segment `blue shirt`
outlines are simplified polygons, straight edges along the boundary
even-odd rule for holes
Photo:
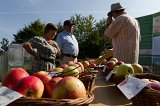
[[[57,35],[56,41],[60,49],[63,53],[64,54],[68,54],[77,56],[79,52],[79,48],[78,43],[75,37],[72,33],[65,31],[62,32]]]

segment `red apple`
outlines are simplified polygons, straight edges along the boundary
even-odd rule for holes
[[[74,63],[74,61],[67,61],[66,65],[67,63],[69,65]]]
[[[27,76],[29,77],[25,77],[20,80],[15,86],[14,90],[27,97],[36,98],[41,98],[43,94],[44,90],[44,84],[43,83],[38,77],[34,76]]]
[[[80,70],[82,71],[79,72],[84,72],[84,67],[82,63],[81,62],[77,62],[74,64],[78,64],[80,66]]]
[[[12,68],[11,70],[7,72],[7,73],[2,81],[2,85],[8,87],[8,88],[13,89],[13,87],[14,87],[17,82],[18,84],[18,81],[25,77],[29,76],[29,75],[24,69],[20,68]]]
[[[45,89],[47,97],[50,98],[52,97],[52,91],[55,86],[59,81],[63,79],[62,77],[53,77],[51,80],[46,83],[45,84]]]
[[[114,65],[115,67],[116,62],[114,61],[108,61],[106,64],[107,68],[112,69],[113,69]]]
[[[43,83],[44,84],[53,78],[47,73],[49,72],[44,71],[40,71],[33,74],[33,76],[35,76],[39,78]]]
[[[97,65],[95,63],[91,62],[89,65],[89,67],[96,67]]]
[[[68,65],[68,64],[63,64],[59,66],[64,69],[69,66]]]
[[[117,61],[115,65],[117,65],[115,66],[120,65],[125,63],[123,61],[119,61],[118,62]]]
[[[156,90],[160,90],[160,82],[156,80],[151,80],[150,83],[151,81],[150,85],[152,89]]]
[[[55,99],[70,99],[85,98],[86,96],[86,90],[84,85],[82,81],[75,77],[69,76],[70,77],[66,77],[59,81],[54,88],[52,94],[52,98]]]

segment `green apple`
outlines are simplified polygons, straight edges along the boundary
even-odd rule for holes
[[[132,64],[123,63],[125,64],[121,64],[117,69],[115,72],[116,75],[121,76],[125,76],[131,74],[135,73],[134,72],[134,70],[132,66],[130,65]]]
[[[54,68],[52,71],[55,72],[62,72],[63,70],[63,68],[59,67]]]
[[[115,61],[116,64],[118,61],[118,59],[114,57],[113,57],[108,60],[110,61]]]
[[[120,66],[116,66],[112,68],[114,69],[111,71],[116,72],[119,67]]]

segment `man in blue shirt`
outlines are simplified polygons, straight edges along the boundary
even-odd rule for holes
[[[60,49],[62,54],[60,58],[61,59],[60,63],[63,64],[69,62],[67,61],[72,61],[77,62],[77,57],[79,52],[79,48],[77,39],[75,37],[72,32],[74,31],[74,25],[76,25],[69,20],[65,20],[67,21],[64,21],[63,28],[64,26],[64,31],[59,33],[57,36],[56,41]]]

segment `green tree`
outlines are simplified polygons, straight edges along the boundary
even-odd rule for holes
[[[1,49],[5,51],[9,50],[8,49],[9,42],[8,39],[4,38],[3,37],[1,43],[0,41],[1,47]]]
[[[79,15],[75,14],[77,15],[71,17],[71,19],[76,25],[76,27],[74,33],[75,34],[77,39],[79,43],[79,50],[80,48],[79,58],[98,58],[96,57],[100,56],[101,51],[103,51],[105,49],[106,45],[106,43],[110,43],[109,44],[111,43],[107,41],[104,41],[103,37],[104,31],[106,27],[106,23],[104,19],[102,20],[99,21],[101,22],[96,22],[96,21],[92,15],[90,15],[87,17],[86,17]]]
[[[37,20],[33,22],[32,21],[30,25],[26,26],[22,29],[16,34],[12,35],[14,36],[14,40],[13,43],[18,43],[19,44],[23,43],[27,41],[31,38],[35,36],[43,36],[43,30],[45,26],[45,24],[43,24],[39,21],[41,20]]]

